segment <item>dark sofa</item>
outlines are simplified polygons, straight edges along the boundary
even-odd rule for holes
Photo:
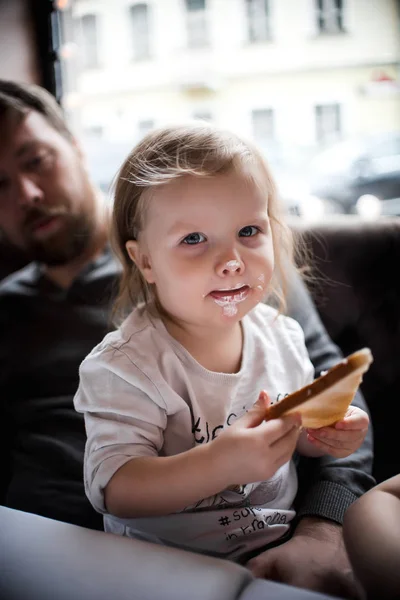
[[[343,216],[330,223],[325,223],[312,226],[295,225],[297,233],[303,236],[312,258],[312,275],[314,279],[311,283],[310,288],[324,324],[332,338],[346,355],[362,347],[370,347],[375,360],[365,377],[361,387],[371,413],[374,432],[374,475],[378,482],[400,472],[400,457],[397,444],[398,426],[400,414],[400,277],[397,270],[400,264],[400,218],[369,222],[361,222],[357,217]]]
[[[325,596],[265,581],[253,579],[244,568],[224,561],[89,530],[0,507],[0,598],[6,600],[71,600],[77,598],[81,600],[182,600],[198,598],[202,600],[261,600],[265,599],[290,600],[316,600]],[[322,318],[331,336],[346,354],[364,346],[370,347],[374,356],[374,362],[363,383],[362,388],[372,416],[375,434],[375,476],[379,481],[400,472],[400,457],[397,451],[398,405],[400,398],[400,279],[397,275],[397,264],[400,257],[400,219],[363,223],[352,217],[342,217],[334,222],[308,226],[297,223],[293,225],[298,235],[302,235],[313,254],[314,278],[311,289]]]

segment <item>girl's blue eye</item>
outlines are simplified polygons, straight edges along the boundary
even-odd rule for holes
[[[200,233],[196,232],[194,232],[185,237],[182,241],[182,243],[189,245],[196,245],[205,241],[206,239],[204,235]]]
[[[247,226],[243,228],[242,228],[239,233],[239,236],[244,237],[252,237],[259,233],[259,229],[257,227],[253,226]]]

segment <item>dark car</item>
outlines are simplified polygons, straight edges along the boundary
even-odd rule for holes
[[[363,201],[374,198],[382,201],[381,213],[388,212],[383,208],[385,204],[391,212],[400,215],[400,131],[391,133],[371,135],[339,142],[317,155],[310,163],[310,190],[312,194],[335,203],[340,211],[346,213],[356,213],[362,211]]]

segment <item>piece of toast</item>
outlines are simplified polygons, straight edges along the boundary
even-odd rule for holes
[[[331,425],[343,418],[362,380],[362,376],[368,369],[373,360],[370,349],[364,348],[350,355],[334,366],[310,384],[287,396],[275,404],[268,407],[265,420],[276,418],[295,412],[302,414],[302,427],[315,429]]]

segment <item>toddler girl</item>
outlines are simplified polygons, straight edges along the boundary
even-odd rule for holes
[[[369,418],[362,410],[351,408],[347,417],[335,427],[325,428],[325,444],[306,431],[301,432],[299,415],[264,422],[266,404],[302,387],[314,378],[300,325],[262,302],[275,294],[283,307],[285,272],[292,267],[292,239],[281,218],[274,182],[259,151],[236,136],[204,124],[164,128],[148,135],[131,153],[120,170],[116,187],[112,223],[114,241],[124,268],[115,312],[126,317],[118,329],[105,337],[80,366],[80,385],[74,401],[77,410],[84,413],[87,432],[84,473],[86,492],[94,507],[104,514],[107,531],[240,560],[287,534],[294,516],[293,503],[297,489],[296,469],[291,459],[294,449],[311,456],[327,452],[336,456],[346,456],[362,444]]]

